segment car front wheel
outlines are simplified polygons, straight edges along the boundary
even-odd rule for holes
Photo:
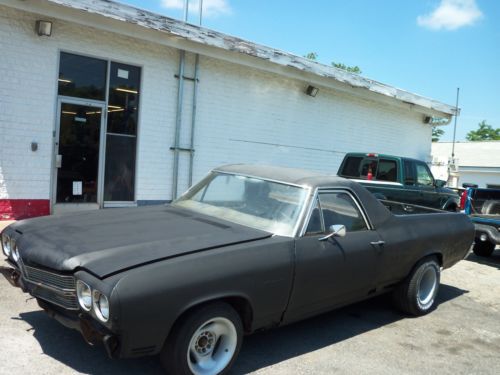
[[[232,307],[225,303],[216,303],[203,306],[194,310],[176,324],[160,355],[161,362],[168,374],[177,374],[212,375],[226,373],[234,362],[242,345],[243,328],[240,317]]]
[[[432,257],[424,259],[417,264],[412,272],[404,282],[396,288],[393,294],[393,300],[397,308],[406,313],[417,316],[423,315],[430,312],[435,303],[435,299],[439,290],[440,278],[440,267],[436,259]]]

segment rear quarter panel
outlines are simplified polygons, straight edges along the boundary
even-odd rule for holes
[[[416,263],[421,259],[432,254],[438,254],[442,259],[442,267],[448,268],[466,256],[472,244],[474,236],[474,226],[467,216],[463,214],[442,212],[444,213],[437,213],[394,216],[377,229],[381,237],[385,242],[382,258],[379,286],[384,287],[400,281],[409,274]]]

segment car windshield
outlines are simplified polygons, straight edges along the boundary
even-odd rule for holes
[[[290,237],[294,235],[294,231],[305,201],[308,191],[304,188],[243,176],[213,172],[171,204],[174,206],[181,207],[215,217],[272,233]]]

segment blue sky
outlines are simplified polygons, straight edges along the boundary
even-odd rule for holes
[[[459,106],[462,110],[457,127],[457,140],[464,140],[467,132],[476,129],[479,122],[485,120],[494,127],[500,127],[500,22],[500,2],[495,0],[377,0],[323,0],[309,1],[287,0],[204,0],[203,26],[299,55],[315,51],[318,55],[318,61],[329,65],[332,61],[359,66],[366,77],[453,105],[456,99],[456,88],[460,87]],[[120,0],[127,3],[175,18],[182,19],[183,0]],[[190,0],[190,22],[197,23],[198,0]],[[441,140],[452,140],[453,123],[442,128],[446,131]]]

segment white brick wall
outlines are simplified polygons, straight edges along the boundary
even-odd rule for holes
[[[431,145],[431,127],[422,123],[423,115],[413,111],[376,104],[322,88],[315,99],[304,94],[307,83],[201,56],[195,149],[194,180],[201,178],[208,170],[220,164],[246,162],[302,167],[335,174],[345,152],[352,151],[380,152],[428,159]],[[171,196],[174,132],[177,95],[178,50],[172,49],[54,19],[53,37],[40,39],[33,31],[36,15],[0,7],[0,193],[0,199],[36,198],[49,200],[52,151],[52,132],[56,123],[57,67],[60,50],[118,61],[143,67],[140,109],[136,196],[137,200],[168,200]],[[193,82],[186,80],[182,122],[181,147],[189,147]],[[179,193],[187,187],[189,154],[182,153],[180,159]],[[186,76],[193,75],[194,55],[187,54]],[[38,141],[40,146],[37,152],[30,151],[31,141]]]
[[[199,178],[212,167],[226,163],[249,162],[281,165],[314,169],[335,174],[346,151],[360,151],[386,153],[419,158],[425,160],[429,158],[431,143],[431,128],[422,122],[423,115],[408,109],[398,109],[361,100],[322,88],[314,99],[303,93],[307,83],[288,79],[212,59],[202,58],[196,139],[195,179]]]

